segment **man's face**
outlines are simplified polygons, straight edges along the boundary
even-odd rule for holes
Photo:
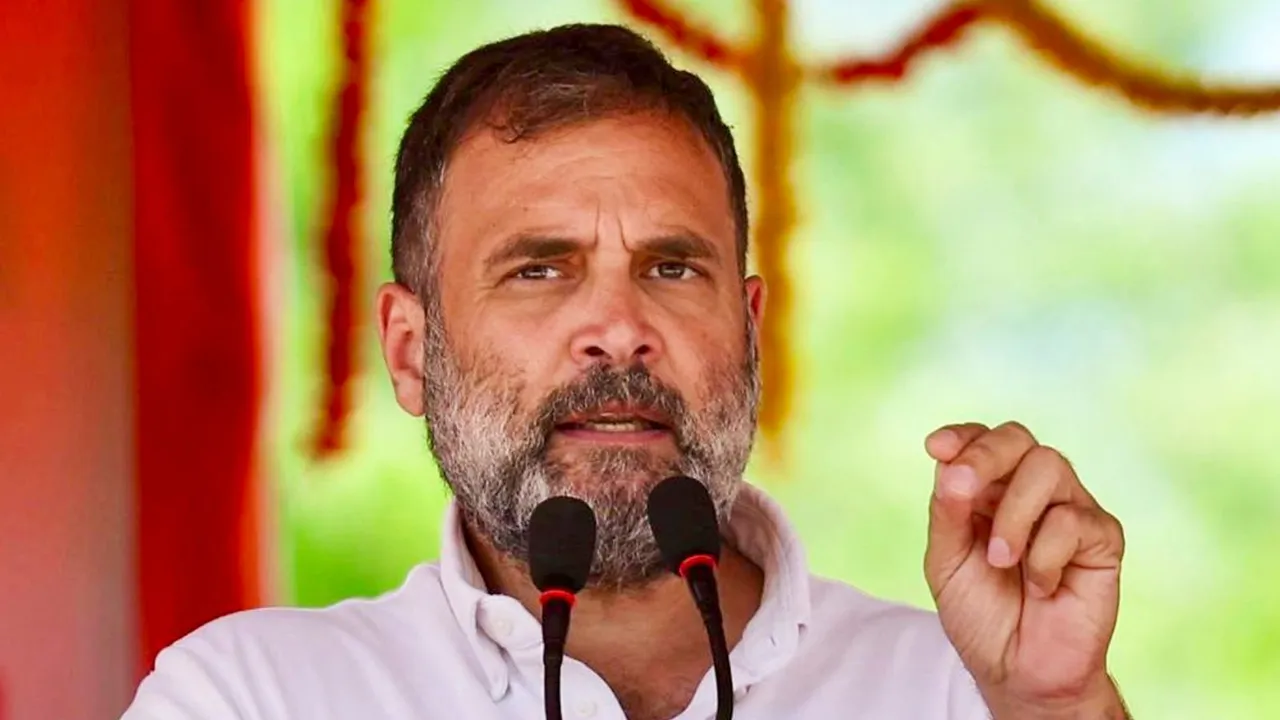
[[[704,481],[726,520],[751,448],[759,388],[754,337],[762,293],[758,278],[743,281],[735,250],[735,225],[723,172],[708,146],[685,123],[652,114],[590,122],[510,145],[480,131],[464,141],[452,159],[438,208],[436,291],[427,298],[423,369],[423,392],[432,448],[470,526],[503,553],[522,558],[528,520],[538,502],[559,493],[579,497],[593,506],[599,525],[594,582],[615,587],[634,586],[656,575],[662,566],[644,514],[649,490],[671,474],[687,474]]]

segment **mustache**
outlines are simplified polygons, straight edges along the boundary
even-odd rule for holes
[[[688,417],[687,406],[681,394],[652,375],[648,368],[639,364],[617,369],[601,364],[593,366],[579,378],[550,392],[540,405],[533,423],[543,439],[549,438],[556,426],[571,416],[594,411],[610,403],[618,403],[659,413],[668,419],[678,445],[683,445],[684,429]]]

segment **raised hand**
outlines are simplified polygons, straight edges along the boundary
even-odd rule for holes
[[[1128,716],[1107,670],[1106,657],[1118,612],[1120,568],[1125,542],[1119,522],[1102,508],[1080,482],[1069,462],[1056,450],[1040,444],[1024,426],[1009,422],[994,429],[971,423],[943,427],[926,438],[926,450],[937,463],[924,570],[944,628],[996,718],[1124,718]]]

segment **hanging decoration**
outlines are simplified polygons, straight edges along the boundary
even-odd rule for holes
[[[757,268],[769,287],[769,308],[761,331],[762,371],[765,393],[760,413],[760,426],[766,458],[775,461],[784,457],[781,435],[793,394],[794,372],[788,350],[793,298],[787,263],[788,242],[795,222],[795,196],[789,177],[793,156],[794,93],[802,79],[825,85],[844,87],[870,82],[901,82],[924,53],[956,45],[972,27],[985,20],[1004,25],[1051,65],[1087,85],[1112,92],[1137,107],[1160,113],[1205,113],[1240,116],[1280,110],[1280,87],[1211,85],[1189,76],[1180,77],[1130,62],[1096,42],[1045,5],[1034,0],[974,0],[951,3],[938,10],[892,50],[877,58],[850,57],[819,65],[803,64],[787,42],[789,19],[785,0],[752,0],[758,34],[750,45],[738,46],[698,26],[665,0],[618,0],[630,17],[652,28],[681,51],[739,75],[751,98],[755,127],[751,144],[755,154],[751,195],[757,198],[752,239]]]
[[[1034,0],[984,0],[983,7],[988,17],[1007,26],[1034,51],[1058,69],[1088,85],[1115,92],[1132,104],[1146,110],[1163,114],[1205,113],[1226,116],[1245,116],[1280,110],[1280,85],[1261,86],[1209,83],[1185,73],[1181,75],[1139,65],[1094,41],[1085,33],[1041,3]]]
[[[324,280],[327,287],[327,340],[323,406],[311,443],[312,457],[325,458],[344,448],[351,405],[357,355],[356,332],[358,285],[357,258],[364,239],[359,211],[363,194],[360,172],[360,145],[368,95],[367,0],[342,0],[343,50],[341,84],[334,109],[336,130],[332,138],[329,165],[332,169],[332,185],[329,195],[329,214],[324,243]]]

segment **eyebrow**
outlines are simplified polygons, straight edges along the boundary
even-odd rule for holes
[[[504,242],[488,255],[484,262],[486,269],[492,270],[515,261],[534,261],[561,258],[575,253],[582,247],[580,242],[562,237],[522,234],[517,234]],[[681,228],[678,232],[644,239],[636,244],[635,252],[679,261],[688,260],[701,260],[720,261],[719,254],[712,243],[697,233]]]
[[[486,269],[491,270],[518,260],[546,260],[571,255],[579,249],[579,243],[566,238],[549,236],[520,234],[509,238],[488,255],[484,262]]]
[[[701,235],[682,228],[680,232],[646,239],[638,244],[637,250],[651,255],[669,258],[673,260],[702,260],[719,261],[719,255],[714,245]]]

